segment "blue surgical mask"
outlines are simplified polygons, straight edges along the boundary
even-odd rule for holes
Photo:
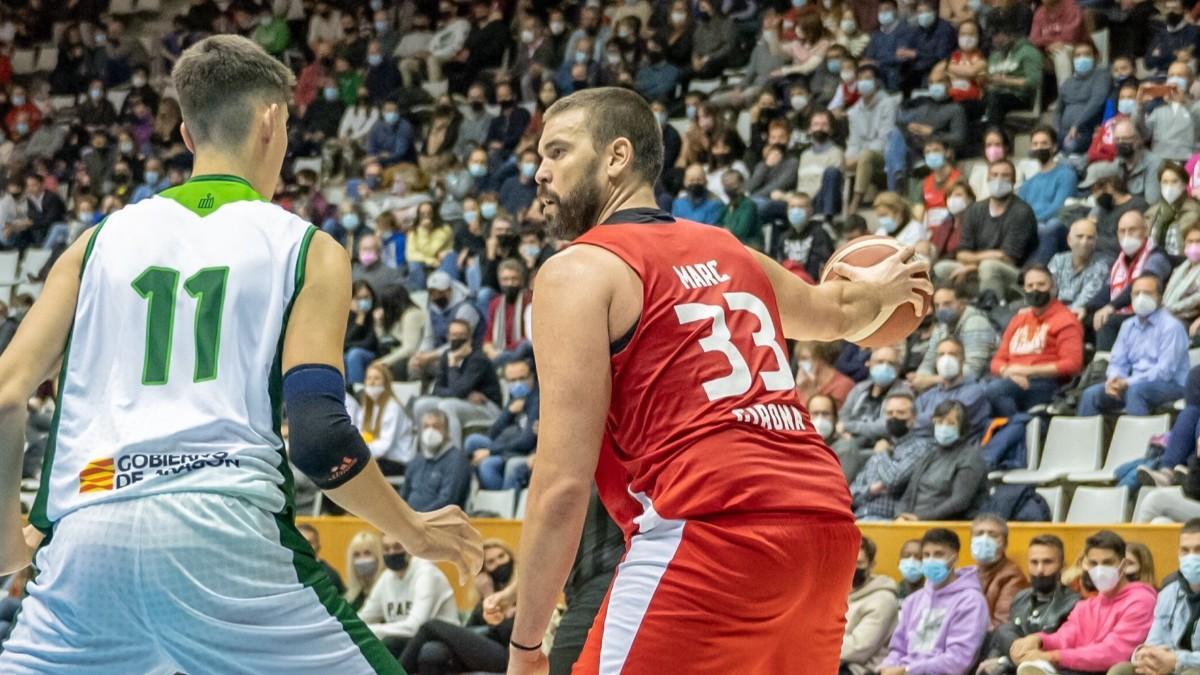
[[[1188,554],[1179,558],[1179,570],[1189,584],[1195,585],[1200,583],[1200,555],[1194,554]]]
[[[478,213],[473,211],[467,211],[463,213],[463,219],[466,224],[470,225],[475,223],[478,218]]]
[[[925,12],[919,12],[917,16],[917,23],[923,28],[928,28],[934,25],[937,16],[932,12],[927,11]]]
[[[892,384],[896,380],[897,376],[896,368],[892,365],[888,363],[881,363],[871,366],[869,372],[871,380],[877,385],[881,387],[886,387]]]
[[[994,562],[998,559],[998,544],[996,540],[989,535],[980,535],[971,538],[971,548],[972,556],[976,562],[983,564],[990,564]]]
[[[869,96],[876,92],[876,83],[874,79],[861,79],[858,81],[857,88],[859,93],[864,96]]]
[[[801,8],[807,5],[807,0],[791,0],[792,6],[796,8]]]
[[[953,425],[938,424],[934,426],[934,438],[938,444],[945,447],[953,445],[959,438],[959,432],[957,426]]]
[[[374,66],[378,66],[383,62],[383,58],[381,54],[369,54],[367,58],[369,65]]]
[[[1089,56],[1074,57],[1073,63],[1075,73],[1079,75],[1087,75],[1093,70],[1095,63],[1094,59]]]
[[[828,72],[834,75],[840,75],[841,71],[841,66],[842,64],[840,59],[832,58],[827,60],[827,68]]]
[[[537,169],[537,164],[529,162],[525,162],[520,165],[520,172],[523,177],[528,179],[533,177]]]
[[[92,89],[89,91],[89,95],[92,100],[97,101],[103,96],[102,90],[98,89]]]
[[[790,224],[795,227],[801,227],[807,220],[807,215],[806,210],[802,207],[793,207],[788,209],[788,219]]]
[[[935,585],[944,582],[948,577],[950,573],[950,569],[946,562],[942,560],[934,558],[924,559],[922,566],[922,574],[928,581]]]
[[[472,177],[477,178],[484,176],[486,173],[486,166],[478,164],[469,164],[467,168],[469,173]]]
[[[935,171],[941,168],[945,165],[944,155],[939,152],[928,152],[924,157],[926,165],[928,168]]]
[[[511,399],[522,399],[527,397],[532,392],[530,387],[525,381],[518,381],[513,383],[509,389],[509,395]]]
[[[692,105],[688,105],[686,108],[686,118],[689,120],[694,120],[696,115],[696,106]]]
[[[533,259],[539,257],[543,248],[536,244],[524,244],[519,247],[519,251],[522,256]]]
[[[330,102],[337,100],[338,96],[338,89],[335,87],[325,87],[323,91],[325,99]]]
[[[21,95],[15,95],[11,97],[11,102],[13,106],[18,107],[24,106],[26,102],[25,96]]]
[[[577,51],[574,57],[576,63],[584,63],[588,61],[588,53],[581,51]]]
[[[947,97],[947,89],[945,83],[933,83],[928,86],[928,92],[931,98],[937,101],[944,101]]]
[[[883,26],[890,26],[895,20],[895,13],[890,10],[885,11],[880,11],[878,14],[879,23]]]
[[[897,227],[897,223],[896,219],[890,216],[879,216],[878,221],[879,225],[886,233],[890,234],[896,231]]]
[[[369,312],[372,308],[372,301],[367,298],[356,299],[356,305],[357,309],[361,312]]]
[[[922,563],[918,558],[902,558],[899,562],[898,568],[903,579],[909,583],[913,583],[923,578]]]
[[[399,121],[399,116],[398,112],[391,111],[383,112],[383,117],[384,121],[388,124],[394,124]]]
[[[383,33],[387,32],[388,28],[388,23],[385,19],[384,21],[374,21],[374,27],[377,33]]]
[[[942,323],[951,324],[958,320],[958,315],[956,310],[950,307],[944,307],[935,311],[935,316],[936,320]]]
[[[497,204],[494,202],[486,202],[480,205],[480,211],[483,218],[490,220],[496,216],[497,212]]]
[[[28,122],[21,122],[17,122],[15,126],[16,133],[21,136],[28,135],[30,128]]]
[[[1167,84],[1174,86],[1178,91],[1186,91],[1188,87],[1188,82],[1186,78],[1178,76],[1167,77]]]
[[[148,170],[144,172],[144,179],[147,184],[154,185],[158,183],[160,176],[158,172],[152,170]]]
[[[353,231],[358,229],[361,223],[359,216],[355,213],[351,212],[343,215],[341,219],[341,224],[346,230]]]
[[[1120,114],[1131,117],[1135,116],[1137,109],[1137,104],[1135,99],[1119,99],[1117,105],[1117,109]]]

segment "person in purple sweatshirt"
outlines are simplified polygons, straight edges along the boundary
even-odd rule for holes
[[[922,540],[922,568],[927,584],[906,598],[902,607],[898,626],[890,642],[889,654],[881,666],[880,675],[939,675],[968,672],[982,644],[989,625],[989,609],[974,567],[955,569],[960,550],[960,540],[954,532],[940,527],[926,532]]]

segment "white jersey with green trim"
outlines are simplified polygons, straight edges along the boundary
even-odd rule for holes
[[[72,510],[101,502],[171,492],[213,492],[244,498],[269,511],[280,512],[288,502],[291,481],[279,433],[282,337],[292,302],[303,282],[305,255],[314,230],[310,224],[261,198],[243,179],[229,176],[202,176],[112,214],[92,234],[84,260],[75,317],[60,376],[57,410],[43,465],[42,485],[30,519],[43,531]]]

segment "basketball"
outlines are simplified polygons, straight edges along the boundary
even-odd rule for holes
[[[926,295],[921,313],[915,313],[911,304],[904,304],[897,307],[888,315],[882,315],[863,333],[866,337],[850,340],[861,347],[874,348],[892,345],[908,337],[920,324],[924,316],[931,312],[932,298]],[[878,263],[902,249],[903,245],[891,237],[867,235],[848,242],[835,251],[822,270],[820,282],[845,278],[830,271],[839,261],[857,267],[869,267]]]

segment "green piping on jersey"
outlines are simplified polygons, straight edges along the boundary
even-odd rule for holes
[[[226,204],[241,201],[269,201],[261,195],[244,179],[236,176],[211,174],[196,176],[181,185],[163,190],[158,196],[171,199],[201,217],[209,215]]]
[[[46,508],[50,486],[50,481],[63,405],[63,393],[72,343],[74,336],[74,322],[73,320],[63,354],[56,395],[56,404],[44,454],[39,487],[29,518],[30,522],[47,537],[51,536],[52,524],[47,517]],[[94,228],[88,240],[80,267],[80,279],[82,279],[86,265],[92,254],[97,238],[106,222],[105,218]]]
[[[293,552],[293,564],[299,581],[304,586],[312,589],[331,616],[338,621],[347,635],[359,649],[363,657],[376,673],[391,675],[404,675],[405,672],[383,644],[338,593],[324,568],[315,558],[315,554],[295,525],[294,480],[285,449],[281,447],[279,470],[283,477],[284,509],[275,515],[281,544]],[[298,253],[293,295],[285,311],[276,354],[270,377],[269,391],[272,407],[274,429],[277,435],[281,435],[282,413],[282,357],[286,333],[292,309],[305,281],[307,257],[311,241],[317,230],[310,226],[302,239]]]

